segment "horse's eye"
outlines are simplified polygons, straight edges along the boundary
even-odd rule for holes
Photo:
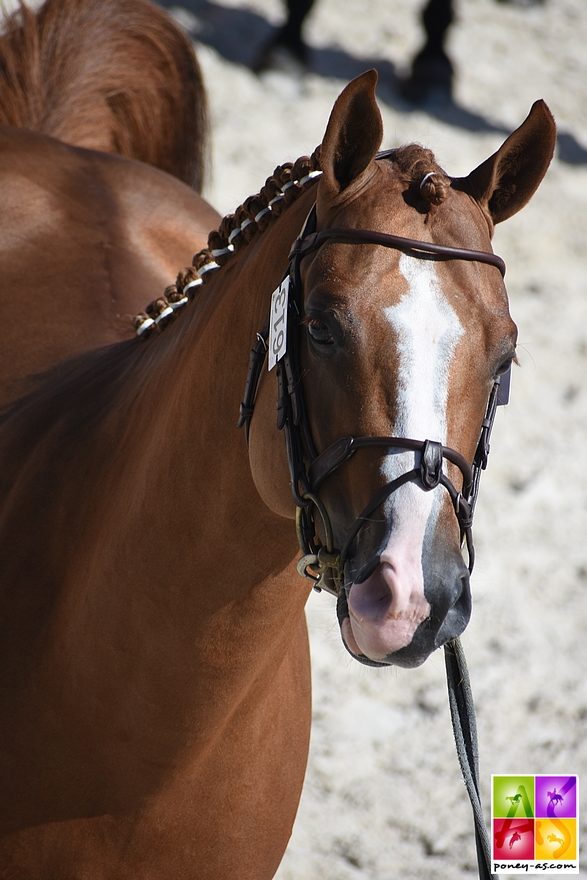
[[[311,318],[307,322],[308,333],[314,342],[320,345],[329,345],[333,344],[334,340],[328,326],[323,322],[317,319]]]

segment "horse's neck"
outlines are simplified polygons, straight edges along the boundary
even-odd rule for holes
[[[4,536],[13,549],[6,576],[18,588],[22,576],[27,582],[11,614],[19,614],[22,633],[45,652],[44,663],[68,680],[75,669],[76,689],[95,694],[95,680],[107,678],[111,688],[127,688],[151,705],[166,706],[170,700],[197,699],[193,675],[200,669],[202,682],[221,676],[224,688],[242,686],[242,676],[252,676],[281,656],[294,631],[293,619],[301,614],[307,591],[298,583],[287,589],[284,571],[296,552],[293,524],[270,513],[258,497],[250,475],[245,438],[235,427],[253,334],[267,319],[270,293],[286,265],[288,248],[299,231],[309,200],[304,195],[201,290],[199,297],[160,337],[138,346],[105,390],[88,402],[82,384],[76,389],[84,410],[81,421],[70,398],[32,405],[52,409],[51,426],[40,440],[31,441],[36,429],[30,419],[24,444],[29,450],[18,465],[4,519]],[[172,690],[161,668],[174,677]],[[19,426],[17,415],[4,428]],[[53,642],[45,638],[49,624]],[[284,442],[276,430],[275,443]]]
[[[136,834],[144,853],[161,837],[172,850],[179,834],[190,840],[189,852],[222,852],[227,825],[217,819],[245,799],[250,808],[240,831],[268,861],[278,862],[294,816],[305,764],[309,719],[309,667],[303,608],[308,591],[287,565],[296,552],[293,524],[270,513],[261,503],[250,476],[245,437],[235,426],[254,332],[266,321],[270,297],[307,208],[297,203],[202,288],[198,298],[157,339],[130,343],[90,357],[19,404],[0,426],[0,564],[0,685],[4,706],[0,721],[0,777],[6,812],[0,807],[0,830],[48,824],[54,829],[63,818],[125,815],[111,844],[117,860]],[[104,847],[100,828],[87,832],[97,847]],[[58,847],[66,848],[69,822],[63,824]],[[188,871],[182,849],[177,877]],[[35,837],[31,857],[44,860]]]
[[[147,345],[152,347],[152,355],[147,351],[139,418],[144,419],[144,429],[133,430],[132,439],[137,454],[128,453],[126,460],[135,459],[146,472],[138,484],[146,484],[145,508],[162,511],[167,506],[170,547],[166,554],[175,559],[179,549],[177,542],[184,541],[186,587],[193,588],[195,566],[204,589],[198,600],[198,615],[207,607],[214,609],[226,601],[242,600],[268,572],[282,571],[296,551],[293,524],[275,516],[262,504],[252,481],[244,432],[235,428],[248,367],[249,352],[256,333],[267,322],[271,295],[286,268],[289,249],[298,232],[312,200],[305,195],[295,203],[268,229],[240,251],[201,288],[196,301],[176,318],[176,323]],[[275,443],[283,443],[283,437],[275,430]],[[156,541],[161,526],[154,528]]]

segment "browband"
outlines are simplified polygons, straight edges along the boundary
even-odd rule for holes
[[[295,241],[290,251],[289,257],[290,261],[295,257],[301,258],[328,240],[350,243],[363,243],[380,245],[400,250],[420,258],[443,258],[449,260],[457,259],[473,262],[480,262],[495,266],[504,278],[506,270],[505,262],[501,257],[490,252],[448,246],[376,231],[357,228],[328,228],[320,231],[307,233]]]

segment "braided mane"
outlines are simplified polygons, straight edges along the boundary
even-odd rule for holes
[[[304,190],[306,186],[321,174],[319,159],[319,148],[310,156],[299,157],[295,162],[278,166],[257,194],[249,197],[232,213],[223,218],[218,229],[211,232],[208,237],[208,247],[197,252],[192,259],[192,265],[179,272],[175,283],[167,287],[162,296],[151,302],[146,309],[134,318],[133,323],[137,336],[150,335],[163,327],[172,320],[177,311],[193,299],[198,287],[205,283],[211,273],[220,268],[237,252],[250,242],[257,233],[265,230],[273,217],[279,216]]]
[[[152,302],[134,318],[133,325],[138,336],[147,337],[164,328],[181,308],[193,299],[198,288],[236,253],[252,240],[258,232],[263,232],[269,225],[273,217],[278,217],[321,173],[319,146],[311,156],[302,156],[294,162],[278,166],[257,194],[250,196],[231,214],[225,215],[218,229],[209,233],[207,246],[192,257],[192,265],[179,272],[175,283],[165,288],[163,295]],[[414,193],[414,203],[418,202],[421,210],[429,211],[444,200],[450,187],[450,179],[437,164],[431,151],[416,144],[411,144],[389,152],[385,158],[394,164],[400,177]]]

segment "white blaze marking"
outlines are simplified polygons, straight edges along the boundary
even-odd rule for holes
[[[395,333],[399,361],[397,377],[396,421],[392,429],[392,434],[419,440],[428,439],[446,443],[447,422],[446,413],[450,366],[455,349],[463,329],[458,317],[443,295],[434,263],[402,254],[399,263],[400,272],[408,283],[408,290],[397,305],[385,309],[384,313]],[[393,532],[381,559],[407,570],[409,585],[407,598],[423,594],[422,549],[426,529],[433,511],[435,520],[442,497],[442,489],[425,492],[416,484],[410,482],[391,495],[387,508],[393,517]],[[390,481],[414,466],[415,452],[389,455],[382,466],[385,478]]]

